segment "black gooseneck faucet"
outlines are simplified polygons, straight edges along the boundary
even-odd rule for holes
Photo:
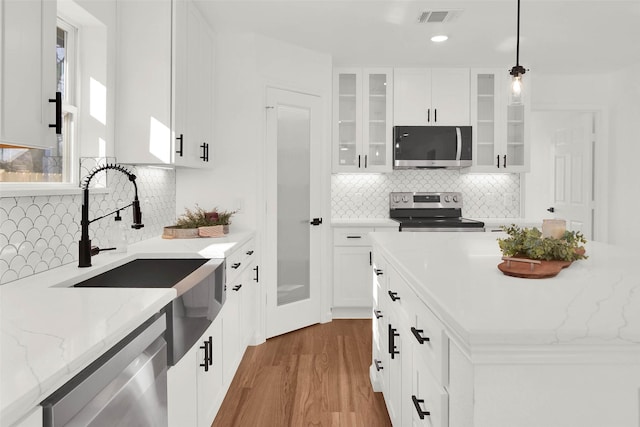
[[[122,166],[115,164],[108,164],[93,169],[84,180],[82,185],[83,195],[83,199],[81,211],[82,216],[81,223],[81,238],[79,242],[79,267],[90,267],[92,254],[91,241],[89,238],[89,224],[93,222],[118,212],[132,205],[133,215],[133,221],[132,228],[137,229],[144,227],[142,223],[142,215],[139,202],[135,175]],[[127,176],[134,187],[135,192],[134,201],[130,204],[117,209],[112,212],[89,221],[89,184],[91,180],[97,173],[109,169],[119,171]]]

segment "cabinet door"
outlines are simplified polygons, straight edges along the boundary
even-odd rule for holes
[[[389,310],[388,337],[387,347],[388,353],[388,375],[386,378],[387,383],[383,393],[391,421],[394,426],[402,426],[402,364],[403,344],[402,337],[400,333],[400,325],[398,317],[394,316],[393,312]]]
[[[49,128],[49,124],[55,124],[55,103],[50,103],[48,99],[54,99],[56,94],[56,0],[3,0],[0,9],[0,74],[2,78],[0,82],[0,143],[4,144],[40,148],[51,148],[58,142],[54,128]]]
[[[197,395],[197,370],[199,362],[198,353],[198,345],[194,345],[180,360],[176,365],[172,366],[168,369],[167,376],[168,403],[167,401],[169,426],[197,426],[197,418],[198,414],[197,407],[198,400]]]
[[[409,391],[404,397],[409,404],[406,408],[406,424],[411,426],[448,427],[448,418],[449,408],[448,395],[445,389],[439,386],[437,382],[426,367],[425,363],[418,353],[414,353],[411,380]]]
[[[190,167],[210,167],[213,163],[212,145],[213,141],[213,100],[214,44],[213,35],[197,7],[190,1],[176,1],[174,5],[173,20],[174,24],[173,41],[174,56],[173,63],[174,70],[173,91],[174,100],[173,107],[174,122],[173,129],[175,141],[175,164]]]
[[[372,281],[372,272],[370,262],[370,247],[366,246],[359,247],[355,246],[351,247],[337,246],[334,249],[334,306],[343,307],[371,307],[372,303],[371,285]]]
[[[431,69],[431,119],[430,124],[440,126],[461,126],[470,124],[469,104],[470,100],[470,82],[469,69]]]
[[[391,69],[365,69],[363,73],[363,128],[362,132],[363,140],[364,168],[366,172],[392,172],[392,125],[393,103],[393,73]]]
[[[172,6],[170,1],[151,2],[143,1],[119,0],[117,4],[118,17],[117,34],[118,39],[117,56],[117,79],[115,147],[118,162],[126,163],[170,164],[173,160],[173,143],[171,135],[171,51]]]
[[[334,142],[333,146],[334,150],[334,172],[357,172],[363,165],[363,159],[361,155],[362,133],[361,119],[362,115],[362,72],[358,69],[337,70],[334,74],[333,88],[334,94],[334,107],[333,116],[334,130],[333,134]]]
[[[243,354],[246,346],[255,341],[255,337],[257,329],[258,313],[258,307],[257,303],[258,295],[258,284],[256,280],[255,262],[251,262],[245,269],[242,275],[242,282],[243,286],[242,291],[242,310],[243,315],[242,319],[243,323],[243,334],[244,338],[242,352]]]
[[[239,284],[239,280],[227,285],[227,293],[223,311],[224,312],[223,319],[223,380],[226,385],[232,380],[239,363],[239,351],[242,341],[241,339],[243,332],[240,309],[241,297],[240,290],[243,288],[237,288]]]
[[[393,99],[393,121],[394,125],[415,126],[431,124],[433,119],[432,114],[431,73],[431,69],[394,69],[394,73],[393,88],[394,92]]]
[[[203,427],[207,427],[211,426],[218,408],[216,403],[222,400],[222,396],[217,396],[221,393],[223,384],[223,366],[222,353],[223,349],[222,330],[222,319],[216,319],[204,334],[202,341],[198,343],[197,360],[196,371],[197,369],[197,392],[198,426]],[[208,344],[209,337],[211,340],[211,348],[205,349]],[[209,351],[211,351],[210,361],[204,356],[209,355]],[[188,425],[183,422],[179,425]]]

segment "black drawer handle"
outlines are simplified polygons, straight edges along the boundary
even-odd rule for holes
[[[425,416],[429,416],[431,412],[427,411],[423,411],[420,405],[424,403],[424,399],[419,399],[414,395],[412,395],[412,400],[417,413],[420,418],[420,419],[424,419]]]
[[[348,240],[349,239],[359,239],[363,237],[361,236],[346,236]]]
[[[183,134],[180,134],[180,136],[175,138],[177,139],[175,140],[179,141],[179,149],[177,149],[175,153],[179,155],[181,157],[183,157]]]
[[[239,284],[235,286],[232,289],[232,290],[237,291],[239,291],[241,289],[242,285],[243,284]]]
[[[253,280],[257,282],[259,282],[259,266],[257,266],[252,269],[255,271],[255,276]]]
[[[232,264],[231,268],[236,269],[240,267],[241,263],[240,262]]]
[[[377,320],[378,319],[379,319],[383,317],[382,312],[379,310],[374,310],[374,314]]]
[[[376,275],[378,276],[383,275],[383,271],[380,269],[374,269]]]
[[[397,292],[388,291],[389,297],[390,295],[391,300],[395,302],[395,301],[400,300],[400,297],[399,297]]]
[[[426,342],[430,341],[430,337],[424,337],[421,335],[424,331],[421,329],[416,329],[415,327],[411,327],[411,331],[416,339],[419,343],[420,344],[424,344],[424,342]]]
[[[208,339],[204,341],[202,346],[198,347],[204,350],[204,357],[203,361],[199,366],[204,368],[204,372],[208,372],[208,368],[213,364],[212,355],[212,338],[211,335]]]
[[[250,250],[246,252],[246,255],[250,255],[249,256],[253,254],[255,252],[252,250]]]
[[[376,368],[377,371],[383,370],[384,369],[382,365],[381,367],[381,361],[377,360],[374,360],[374,364]]]

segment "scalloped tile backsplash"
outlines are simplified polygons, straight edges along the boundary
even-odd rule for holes
[[[425,192],[454,191],[463,193],[463,216],[471,218],[514,218],[520,216],[520,176],[516,174],[466,174],[451,170],[397,170],[390,174],[333,174],[331,181],[332,218],[352,219],[367,218],[389,218],[389,193],[401,191],[410,192]],[[504,202],[505,195],[514,196],[507,207]]]
[[[82,200],[82,195],[55,195],[51,196],[0,197],[0,285],[72,262],[77,262]],[[130,229],[128,236],[129,243],[161,235],[163,227],[175,222],[175,170],[126,165],[129,170],[137,176],[138,193],[143,217],[144,228],[137,230]],[[90,192],[90,219],[97,218],[133,201],[134,189],[125,175],[114,171],[98,173],[92,183],[105,184],[108,190]],[[107,233],[113,221],[111,216],[90,224],[90,237],[93,245],[104,247],[108,244]],[[132,221],[131,208],[121,211],[123,222],[128,228]],[[83,165],[83,172],[91,168]],[[106,174],[106,180],[99,176]]]

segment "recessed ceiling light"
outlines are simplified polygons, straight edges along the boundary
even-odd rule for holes
[[[436,42],[443,42],[447,40],[448,38],[448,36],[444,35],[437,35],[432,37],[431,36],[431,41]]]

